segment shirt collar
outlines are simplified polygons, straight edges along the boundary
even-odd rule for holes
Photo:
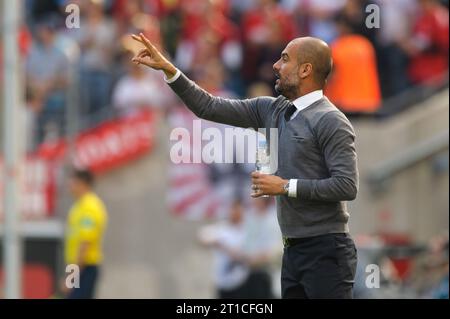
[[[323,98],[323,91],[321,90],[318,90],[311,92],[298,98],[292,102],[294,104],[298,111],[300,111],[304,109],[322,98]]]

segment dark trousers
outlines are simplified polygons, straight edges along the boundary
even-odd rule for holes
[[[273,299],[274,297],[272,290],[272,283],[271,278],[269,273],[263,270],[253,270],[250,274],[248,279],[246,283],[248,292],[247,298],[254,299]]]
[[[93,299],[94,297],[96,284],[99,272],[99,266],[86,266],[81,270],[80,275],[80,288],[72,288],[66,299]]]
[[[220,299],[243,299],[247,298],[247,291],[246,287],[245,282],[244,283],[237,287],[233,289],[229,290],[218,289],[217,294],[217,298]]]
[[[272,293],[272,284],[270,274],[263,270],[252,270],[249,275],[246,281],[239,286],[231,290],[225,290],[219,289],[217,293],[217,298],[222,299],[273,299],[274,297]]]
[[[353,241],[349,234],[327,234],[320,236],[305,238],[284,249],[281,279],[282,298],[321,299],[349,299],[353,297],[353,288],[357,262],[357,251]]]

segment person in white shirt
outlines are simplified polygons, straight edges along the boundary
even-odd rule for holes
[[[129,62],[128,71],[118,82],[113,92],[113,104],[119,115],[123,117],[130,116],[138,112],[144,108],[159,109],[163,109],[167,107],[172,97],[172,95],[168,93],[167,87],[161,78]]]
[[[242,250],[246,261],[250,268],[250,273],[246,282],[248,298],[263,299],[267,299],[274,298],[274,294],[272,282],[272,276],[274,261],[282,255],[282,238],[281,233],[277,224],[276,208],[273,198],[268,197],[266,198],[262,197],[253,201],[253,208],[246,217],[244,225],[245,231],[245,238]]]
[[[241,253],[245,238],[245,234],[243,214],[243,207],[241,201],[237,200],[233,203],[227,222],[208,226],[200,230],[199,239],[203,246],[214,248],[214,280],[216,287],[217,298],[224,299],[237,299],[246,297],[246,283],[249,273],[249,267],[244,261]]]

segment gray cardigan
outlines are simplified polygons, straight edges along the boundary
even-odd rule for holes
[[[325,97],[299,112],[295,118],[287,122],[283,116],[290,103],[285,97],[261,97],[243,100],[233,100],[212,96],[182,74],[179,78],[169,85],[191,111],[201,118],[212,121],[245,128],[267,128],[278,128],[279,139],[278,148],[278,170],[275,174],[285,179],[297,179],[297,197],[277,196],[277,206],[278,220],[283,236],[291,238],[310,237],[330,233],[348,233],[348,215],[346,201],[355,199],[358,187],[357,155],[355,149],[355,134],[352,126],[346,117]]]

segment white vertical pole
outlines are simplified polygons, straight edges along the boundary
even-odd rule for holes
[[[20,221],[19,208],[20,167],[23,162],[20,153],[21,148],[20,141],[21,132],[19,131],[24,129],[20,124],[21,107],[23,109],[22,82],[22,77],[20,63],[20,54],[18,46],[18,34],[20,22],[20,9],[21,1],[2,0],[3,10],[3,59],[4,72],[3,76],[4,94],[4,156],[5,160],[4,165],[4,214],[5,218],[4,229],[4,238],[3,242],[4,246],[5,290],[5,297],[9,299],[16,299],[21,297],[21,242],[19,232]]]

